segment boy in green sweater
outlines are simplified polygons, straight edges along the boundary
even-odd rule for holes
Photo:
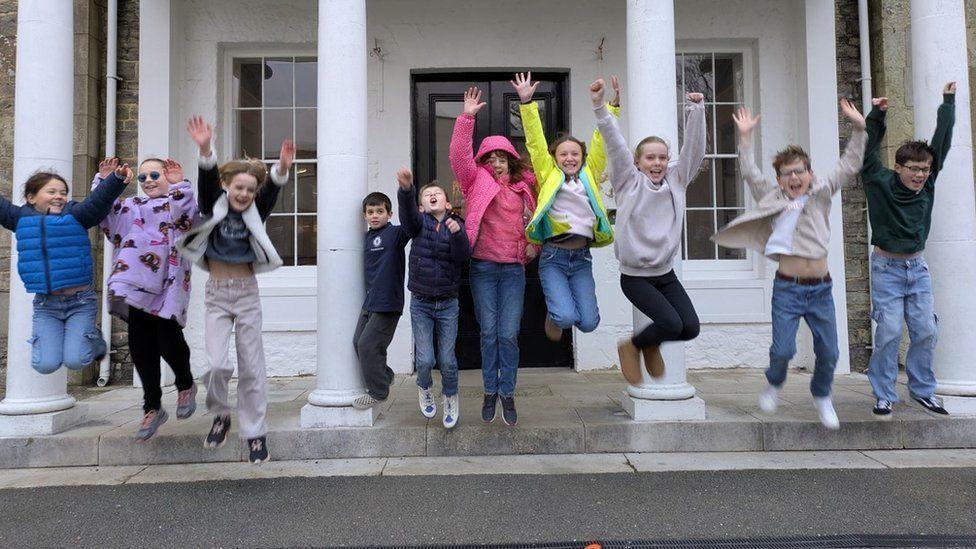
[[[890,419],[893,405],[899,399],[896,384],[898,369],[898,353],[902,331],[902,317],[907,323],[911,341],[906,360],[909,395],[930,412],[948,414],[935,394],[936,382],[931,360],[938,337],[931,280],[923,252],[930,229],[935,190],[935,181],[950,148],[954,114],[955,82],[948,82],[943,91],[944,101],[938,110],[936,130],[930,143],[921,140],[907,141],[897,149],[893,171],[883,166],[878,152],[885,133],[885,117],[888,106],[887,97],[873,98],[874,107],[867,117],[868,140],[861,174],[866,195],[872,232],[871,283],[872,315],[877,325],[868,374],[877,402],[872,412],[880,419]]]

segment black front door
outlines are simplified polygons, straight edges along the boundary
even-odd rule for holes
[[[422,185],[435,180],[446,192],[455,210],[464,216],[464,201],[449,163],[448,152],[455,119],[463,111],[463,93],[472,85],[482,90],[482,100],[488,104],[478,114],[475,127],[474,150],[487,135],[506,135],[526,160],[525,141],[519,114],[519,99],[509,82],[513,75],[509,73],[440,73],[436,74],[415,74],[413,78],[414,116],[414,146],[415,181]],[[572,332],[567,330],[561,342],[554,343],[547,339],[543,330],[546,308],[536,260],[527,266],[524,310],[519,337],[520,366],[573,366]],[[534,97],[540,104],[540,113],[548,140],[567,128],[565,108],[567,101],[565,96],[567,75],[563,73],[533,73],[533,78],[540,82]],[[460,369],[477,369],[481,367],[479,327],[476,320],[466,267],[459,298],[460,310],[459,329],[456,351]]]

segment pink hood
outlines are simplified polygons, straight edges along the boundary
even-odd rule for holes
[[[512,144],[506,137],[498,135],[493,135],[484,138],[474,159],[480,162],[482,157],[496,150],[500,150],[508,153],[517,159],[520,159],[520,156]]]

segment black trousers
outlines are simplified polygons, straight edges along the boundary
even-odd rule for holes
[[[663,275],[654,277],[638,277],[621,274],[620,284],[623,292],[630,302],[654,322],[632,337],[633,344],[640,349],[661,344],[667,341],[685,341],[693,339],[700,334],[700,321],[690,299],[673,270]]]
[[[387,363],[387,349],[392,341],[400,316],[398,312],[374,312],[362,311],[354,335],[353,342],[359,362],[368,394],[378,400],[384,400],[388,397],[390,387],[394,379],[394,373]]]
[[[193,380],[190,365],[190,351],[178,322],[172,319],[164,319],[129,306],[128,317],[130,354],[142,382],[144,395],[144,411],[157,410],[161,408],[161,358],[165,359],[174,372],[177,390],[186,390],[192,386]]]

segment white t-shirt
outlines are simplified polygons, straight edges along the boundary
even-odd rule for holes
[[[777,254],[784,255],[793,255],[793,236],[795,232],[800,214],[809,198],[809,195],[802,195],[789,203],[784,211],[779,214],[772,224],[772,232],[766,244],[765,253],[767,257]]]
[[[593,228],[596,218],[582,181],[578,178],[566,180],[560,188],[551,206],[549,214],[556,220],[570,225],[569,233],[593,239]]]

